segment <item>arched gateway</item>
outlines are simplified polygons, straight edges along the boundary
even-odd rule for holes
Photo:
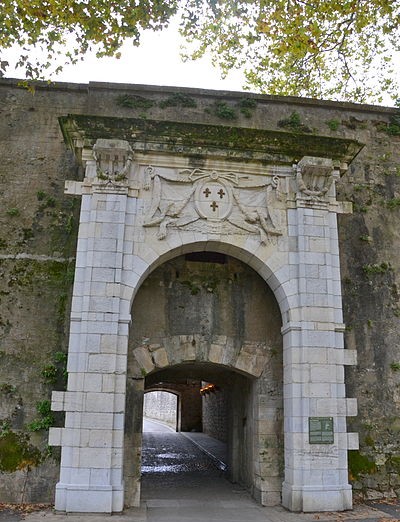
[[[141,434],[139,428],[144,381],[154,374],[175,369],[222,368],[252,382],[252,422],[246,471],[246,484],[263,505],[280,503],[294,511],[344,510],[352,507],[352,496],[347,474],[347,450],[357,448],[357,435],[346,432],[346,416],[356,415],[355,399],[345,399],[344,365],[356,363],[354,352],[343,349],[343,329],[336,213],[348,210],[346,205],[335,200],[335,180],[360,148],[354,141],[262,130],[138,120],[71,116],[61,119],[64,134],[86,170],[83,182],[66,182],[66,193],[82,196],[70,330],[67,392],[53,392],[52,409],[66,412],[65,427],[50,429],[50,444],[62,446],[61,475],[56,490],[56,509],[71,512],[116,512],[139,503]],[[280,312],[280,348],[282,354],[283,398],[274,399],[264,391],[271,350],[268,340],[254,342],[236,332],[232,338],[224,332],[194,330],[188,323],[185,333],[170,331],[160,342],[135,335],[136,317],[130,317],[136,294],[147,277],[167,261],[196,252],[215,252],[238,260],[255,270],[272,291]],[[267,448],[269,438],[276,437],[278,428],[283,432],[284,472],[282,477]],[[284,428],[272,427],[283,403]]]

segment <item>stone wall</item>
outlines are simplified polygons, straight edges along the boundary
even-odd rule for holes
[[[0,497],[2,501],[23,502],[52,502],[54,485],[58,478],[59,451],[48,447],[48,425],[52,423],[49,402],[52,389],[62,389],[65,385],[64,374],[68,332],[70,299],[74,272],[77,225],[79,221],[79,201],[63,198],[65,176],[77,179],[78,170],[72,155],[63,142],[57,118],[68,107],[75,105],[79,109],[85,104],[86,96],[79,88],[57,91],[41,90],[32,95],[16,87],[16,82],[6,82],[0,85],[0,156],[0,361],[1,426],[0,447]]]
[[[145,394],[144,399],[143,412],[144,416],[152,419],[159,420],[168,424],[175,429],[177,424],[178,398],[175,394],[169,392],[159,391],[154,391]]]
[[[228,413],[227,394],[225,389],[219,387],[213,392],[203,395],[202,404],[203,432],[212,437],[223,442],[227,442],[228,436]]]
[[[199,383],[194,383],[192,384],[179,386],[179,384],[175,385],[175,386],[180,393],[181,400],[180,417],[180,424],[179,429],[182,431],[192,432],[190,431],[198,432],[202,431],[201,401],[199,390]]]
[[[51,501],[58,474],[57,450],[47,451],[47,426],[52,422],[47,403],[52,389],[62,389],[64,381],[63,369],[67,347],[68,315],[75,255],[79,200],[63,196],[64,180],[80,179],[82,174],[63,138],[57,118],[75,114],[164,121],[167,134],[169,121],[196,122],[219,126],[214,142],[222,131],[230,135],[231,144],[250,137],[250,131],[236,131],[236,127],[270,129],[277,132],[285,130],[312,144],[315,135],[354,139],[364,146],[338,184],[339,199],[353,202],[353,213],[339,216],[339,235],[347,348],[358,351],[358,366],[346,371],[347,395],[358,399],[358,416],[349,420],[349,431],[360,432],[360,450],[350,452],[351,479],[356,490],[372,498],[388,495],[400,495],[400,388],[399,305],[400,155],[400,132],[398,111],[383,108],[300,99],[184,89],[104,84],[76,85],[38,85],[34,94],[18,87],[15,81],[1,79],[0,84],[0,272],[0,353],[1,365],[0,498],[4,501]],[[285,142],[280,142],[281,151],[296,158],[296,150],[285,150]],[[103,130],[107,134],[107,121],[102,119]]]

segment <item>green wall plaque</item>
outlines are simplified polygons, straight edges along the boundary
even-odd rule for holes
[[[309,417],[309,444],[333,444],[334,440],[333,417]]]

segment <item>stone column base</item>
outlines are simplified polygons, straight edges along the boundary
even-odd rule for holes
[[[58,483],[56,486],[55,505],[55,509],[59,511],[68,512],[106,513],[121,512],[123,509],[123,485],[119,486],[103,485],[81,485]]]
[[[299,512],[339,511],[349,510],[352,509],[352,487],[348,484],[337,486],[297,486],[288,484],[284,482],[282,489],[282,505],[290,511]]]
[[[263,506],[271,507],[281,505],[281,482],[280,482],[278,490],[271,489],[267,490],[262,490],[254,486],[253,487],[251,492],[253,498]]]
[[[125,476],[125,488],[124,505],[129,508],[134,507],[140,507],[141,489],[141,478],[129,477]]]

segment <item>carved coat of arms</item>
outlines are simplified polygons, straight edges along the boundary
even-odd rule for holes
[[[276,208],[276,202],[279,197],[279,178],[250,175],[242,175],[230,172],[220,172],[212,170],[194,169],[173,170],[148,166],[145,170],[144,190],[152,190],[151,203],[144,216],[143,227],[158,227],[158,239],[163,239],[167,236],[168,228],[174,228],[211,233],[236,234],[258,234],[262,245],[272,238],[282,234],[279,225],[279,212]]]

